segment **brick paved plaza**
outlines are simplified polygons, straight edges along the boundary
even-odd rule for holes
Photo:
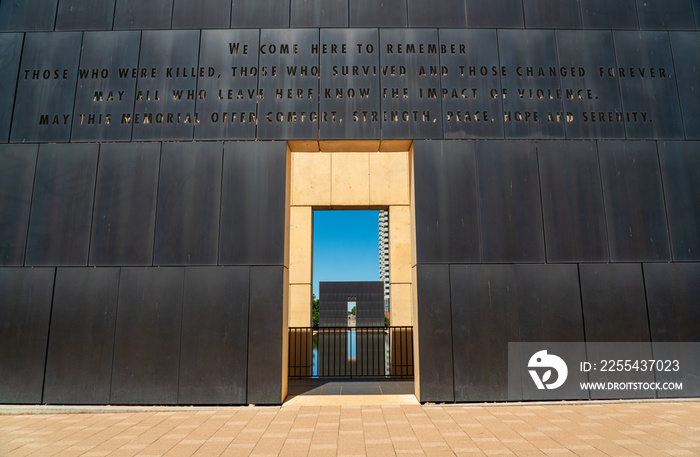
[[[75,412],[57,409],[53,410],[3,407],[0,417],[0,455],[13,457],[26,456],[250,456],[276,455],[299,456],[352,455],[387,456],[391,455],[536,456],[554,455],[599,456],[667,456],[700,455],[700,401],[664,402],[626,402],[487,405],[414,405],[409,404],[306,406],[291,402],[279,407],[207,408],[122,408],[113,410],[105,408]]]

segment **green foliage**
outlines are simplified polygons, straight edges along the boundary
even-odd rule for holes
[[[389,318],[385,316],[385,326],[388,326],[386,327],[390,326],[390,322]]]
[[[319,299],[316,298],[315,294],[312,294],[312,312],[313,326],[316,327],[319,325]]]
[[[356,306],[352,306],[354,307],[351,309],[351,311],[347,314],[356,315]]]

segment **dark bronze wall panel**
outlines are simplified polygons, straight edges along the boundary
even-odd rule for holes
[[[581,17],[581,10],[579,0],[567,0],[552,2],[545,0],[523,0],[523,7],[525,19],[525,26],[528,28],[555,28],[560,29],[581,28],[582,24]]]
[[[220,226],[219,263],[237,265],[284,265],[285,239],[286,144],[282,142],[228,142],[224,148],[224,164],[221,221]]]
[[[258,66],[259,30],[203,30],[201,37],[199,67],[205,69],[205,75],[199,78],[197,84],[198,92],[206,91],[206,98],[196,100],[196,109],[201,123],[195,124],[195,140],[228,139],[254,139],[256,135],[256,124],[258,89],[258,75],[254,73]]]
[[[663,180],[664,193],[668,219],[673,259],[677,261],[700,261],[700,142],[659,142],[658,146]]]
[[[602,371],[601,360],[653,360],[642,268],[641,264],[584,264],[579,266],[588,362],[597,367],[588,373],[591,382],[624,382],[655,381],[653,372],[620,372],[614,373]],[[636,392],[627,390],[605,391],[591,390],[591,398],[626,398],[655,397],[653,392]],[[595,344],[597,343],[614,342],[619,344]]]
[[[407,23],[407,0],[388,0],[380,2],[373,0],[349,0],[350,27],[406,27]]]
[[[27,232],[29,220],[38,146],[34,145],[0,145],[0,222],[0,266],[22,266],[24,262]]]
[[[442,110],[440,96],[441,91],[439,66],[438,35],[436,29],[380,29],[380,52],[382,98],[381,103],[382,139],[406,138],[421,139],[442,138]]]
[[[319,327],[346,327],[348,324],[348,303],[350,296],[354,296],[353,300],[357,301],[358,287],[356,283],[346,282],[331,282],[319,281],[319,288],[318,323]],[[339,356],[338,365],[342,366],[347,363],[347,348],[343,347],[342,354],[336,354]],[[334,329],[328,331],[333,334],[336,338]],[[335,348],[328,353],[336,351]],[[344,338],[341,333],[340,338]]]
[[[651,335],[655,359],[668,360],[678,360],[683,372],[691,374],[682,377],[683,387],[682,395],[687,397],[700,395],[700,388],[697,381],[697,374],[700,369],[697,350],[693,347],[672,345],[669,347],[663,344],[669,342],[696,342],[700,341],[700,308],[697,303],[700,292],[700,263],[676,264],[644,264],[644,270]],[[656,371],[657,381],[679,381],[678,377]],[[657,391],[658,398],[678,396],[679,392]]]
[[[27,244],[26,265],[30,266],[45,265],[86,265],[88,259],[89,241],[98,151],[98,144],[76,144],[52,145],[42,144],[39,149]]]
[[[58,10],[56,16],[56,21],[55,30],[77,31],[86,30],[112,30],[115,5],[115,0],[102,0],[98,1],[90,0],[60,0],[58,4]]]
[[[133,29],[170,29],[171,23],[173,4],[173,0],[151,0],[147,1],[133,0],[116,0],[114,19],[114,30]]]
[[[519,325],[519,342],[584,342],[584,336],[581,297],[579,286],[578,269],[576,265],[548,265],[515,265],[517,286]],[[586,374],[570,370],[569,375],[573,382],[560,388],[555,392],[542,393],[536,389],[534,384],[523,376],[522,383],[523,400],[542,398],[542,394],[551,399],[578,399],[587,397],[587,393],[579,389],[578,383],[587,381]],[[567,348],[562,346],[560,356],[566,360],[585,360],[585,350],[582,344]],[[529,358],[531,354],[519,354],[525,358]]]
[[[258,0],[233,0],[231,14],[231,28],[285,28],[289,27],[289,22],[290,0],[268,0],[263,2]]]
[[[319,45],[319,29],[296,29],[286,30],[261,30],[260,41],[261,49],[260,66],[268,69],[267,73],[259,76],[259,85],[266,95],[258,101],[259,118],[257,133],[258,139],[318,139],[318,96],[319,82],[318,78],[319,54],[312,51]],[[285,54],[282,48],[285,45],[289,48]],[[277,74],[273,76],[272,67],[276,68]]]
[[[581,264],[580,269],[581,292],[582,296],[586,338],[586,342],[650,342],[649,327],[641,264]]]
[[[451,265],[450,270],[454,367],[455,401],[503,401],[508,399],[508,342],[514,342],[519,340],[517,304],[517,291],[514,265]]]
[[[5,0],[0,3],[0,31],[50,31],[54,29],[54,23],[56,16],[56,11],[58,0],[28,0],[18,1]]]
[[[0,68],[0,80],[4,82],[0,87],[0,142],[7,142],[9,138],[12,115],[20,61],[23,41],[23,34],[3,33],[0,36],[0,54],[2,57]]]
[[[700,328],[697,324],[700,320],[700,307],[698,307],[698,297],[700,297],[700,264],[694,263],[685,264],[676,263],[672,264],[645,264],[644,269],[652,342],[695,342],[700,341]]]
[[[246,404],[246,393],[248,331],[249,267],[192,267],[185,270],[185,281],[179,376],[178,404]]]
[[[72,141],[131,141],[132,124],[122,122],[122,114],[129,115],[133,112],[137,79],[129,72],[129,77],[121,77],[120,70],[138,68],[139,59],[138,52],[141,33],[137,31],[124,31],[122,32],[85,32],[83,42],[73,118]]]
[[[641,138],[683,138],[683,126],[669,39],[668,32],[613,32],[622,104],[625,112],[626,131],[628,139]],[[620,72],[626,69],[625,76]],[[637,112],[636,121],[633,115]],[[645,71],[644,76],[640,71]]]
[[[287,337],[287,316],[284,293],[285,285],[288,280],[288,270],[281,266],[252,266],[250,272],[250,296],[248,330],[249,334],[248,345],[248,382],[247,403],[258,404],[280,404],[282,400],[282,365],[287,363],[287,354],[283,354],[283,339]]]
[[[452,319],[450,301],[450,274],[449,265],[433,265],[417,264],[414,277],[417,296],[417,314],[414,318],[414,328],[417,327],[419,367],[420,402],[441,401],[454,401],[455,395],[453,380],[452,328],[449,324]]]
[[[100,150],[92,225],[91,243],[89,265],[151,265],[153,261],[153,247],[160,154],[160,143],[133,143],[131,144],[102,144]]]
[[[441,0],[437,1],[427,0],[408,0],[408,27],[466,27],[466,5],[464,0]]]
[[[146,69],[145,76],[142,69],[137,84],[133,121],[133,140],[191,140],[193,136],[197,82],[196,76],[191,73],[197,69],[199,49],[199,30],[179,30],[177,31],[143,31],[142,36],[139,67]]]
[[[23,269],[19,268],[0,268],[0,348],[0,377],[3,381],[0,385],[0,402],[5,404],[16,403],[41,404],[46,352],[54,279],[54,268]]]
[[[26,34],[21,63],[12,129],[10,138],[11,142],[62,142],[70,140],[71,118],[73,107],[82,32],[58,32],[56,33],[30,33]]]
[[[223,143],[208,143],[164,143],[162,147],[157,207],[154,258],[154,265],[200,265],[217,263],[217,253],[221,190],[222,155]]]
[[[620,0],[613,2],[606,0],[580,0],[582,13],[583,27],[589,29],[638,29],[637,10],[635,0]]]
[[[468,27],[473,28],[521,28],[524,26],[522,0],[498,0],[494,1],[472,0],[466,0],[467,20]]]
[[[516,265],[520,341],[527,342],[580,342],[584,340],[578,273],[576,265]]]
[[[545,258],[537,158],[534,142],[499,141],[482,141],[476,143],[482,247],[482,258],[484,262],[542,262]]]
[[[617,114],[623,112],[617,77],[600,77],[600,69],[614,69],[616,64],[611,31],[556,31],[556,37],[559,66],[567,70],[567,76],[561,78],[562,88],[565,97],[563,104],[564,110],[573,116],[572,121],[566,123],[567,138],[625,138],[625,125],[624,118],[618,119]],[[581,77],[581,69],[584,73]],[[571,71],[573,67],[575,74]]]
[[[683,124],[685,128],[685,135],[687,139],[700,139],[700,92],[697,87],[697,82],[700,78],[700,68],[696,65],[700,58],[700,34],[688,32],[670,32],[675,71],[683,116]],[[700,14],[700,3],[697,3],[698,14]]]
[[[375,327],[382,327],[385,325],[384,298],[384,283],[380,281],[374,282],[362,282],[357,284],[362,286],[362,293],[357,294],[356,317],[356,325],[360,327],[370,326]],[[360,359],[359,367],[377,366],[377,362],[371,353],[360,354],[360,357],[365,356],[364,365]],[[358,338],[358,347],[361,348],[363,340],[366,346],[373,343],[377,344],[378,340],[371,341],[369,336]],[[379,341],[384,342],[383,336]],[[380,366],[384,365],[383,359]],[[379,335],[374,334],[375,338]]]
[[[121,268],[114,348],[110,404],[173,404],[177,403],[178,385],[178,371],[180,347],[184,273],[184,268]]]
[[[611,261],[650,261],[671,260],[669,239],[656,144],[652,142],[598,142],[599,154]]]
[[[380,113],[379,54],[378,31],[374,29],[322,29],[321,34],[321,42],[323,46],[320,51],[321,72],[319,110],[320,114],[319,139],[380,139]]]
[[[473,143],[454,141],[415,141],[414,148],[415,211],[416,254],[418,263],[463,263],[480,261],[479,240],[479,215],[476,176],[476,163]]]
[[[605,221],[605,216],[596,143],[592,141],[588,142],[568,141],[540,141],[538,145],[538,152],[547,260],[553,262],[605,261],[609,259]]]
[[[501,80],[503,89],[508,91],[505,97],[501,96],[503,103],[505,134],[506,138],[565,138],[565,118],[562,113],[562,100],[555,95],[560,88],[559,77],[551,76],[547,70],[540,76],[539,68],[547,68],[557,65],[557,52],[554,31],[540,30],[498,30],[500,64],[508,70]],[[532,68],[532,75],[528,74],[527,68]],[[517,75],[520,67],[522,75]]]
[[[291,0],[291,14],[290,25],[292,28],[301,27],[348,27],[349,21],[349,11],[348,0]]]
[[[172,28],[175,29],[219,28],[228,28],[230,24],[230,13],[232,4],[231,0],[174,0],[173,5]]]
[[[693,0],[637,0],[637,5],[640,27],[642,29],[646,29],[669,30],[678,29],[695,30],[695,22],[693,16]]]
[[[56,404],[109,404],[116,311],[119,285],[120,268],[57,268],[49,339],[43,403]]]
[[[444,138],[504,138],[502,99],[491,95],[492,90],[501,91],[497,38],[496,30],[439,30],[442,96],[443,122]]]

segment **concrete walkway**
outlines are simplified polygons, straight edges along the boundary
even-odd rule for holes
[[[230,456],[264,455],[309,456],[362,455],[379,456],[401,455],[528,456],[700,456],[700,401],[660,402],[607,402],[491,405],[465,405],[349,404],[353,396],[346,396],[347,404],[328,406],[307,406],[288,403],[281,407],[201,408],[98,408],[0,407],[0,456],[7,456]],[[358,398],[355,403],[371,403],[372,397]]]

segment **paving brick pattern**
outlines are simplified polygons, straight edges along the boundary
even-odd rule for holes
[[[285,406],[278,408],[157,409],[137,412],[92,412],[77,414],[0,414],[0,455],[13,457],[28,456],[112,457],[125,456],[352,456],[426,455],[431,456],[551,456],[700,456],[700,402],[683,402],[613,403],[524,405],[374,406]]]

